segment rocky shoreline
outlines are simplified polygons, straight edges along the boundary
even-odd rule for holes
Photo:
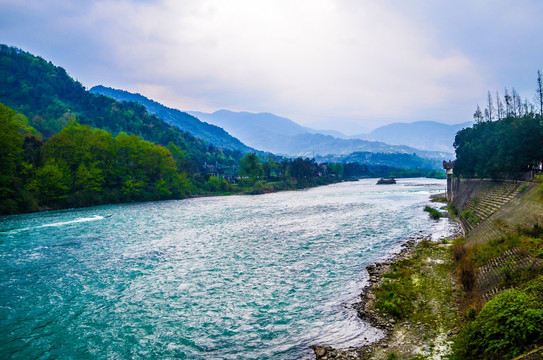
[[[369,277],[369,281],[360,294],[360,301],[352,305],[361,320],[383,331],[384,335],[381,339],[368,345],[341,350],[325,345],[316,345],[310,346],[314,351],[317,360],[327,360],[331,359],[348,360],[381,358],[384,354],[401,349],[401,353],[408,354],[410,358],[422,353],[429,355],[435,351],[426,339],[425,335],[430,328],[424,323],[397,322],[393,317],[383,313],[376,309],[375,302],[376,298],[375,291],[383,281],[384,274],[391,271],[391,265],[405,259],[412,257],[418,244],[423,240],[431,240],[432,235],[421,231],[409,237],[403,244],[399,252],[390,258],[366,267]],[[452,222],[452,236],[460,235],[461,231],[457,223]],[[441,334],[441,341],[445,344],[452,333]]]
[[[344,360],[364,359],[374,353],[377,348],[387,348],[396,322],[393,318],[378,311],[375,307],[375,296],[374,291],[382,282],[384,274],[390,271],[390,265],[400,260],[408,258],[412,254],[417,243],[428,237],[420,233],[412,236],[403,244],[399,253],[384,261],[373,264],[366,267],[369,275],[369,284],[364,287],[360,295],[361,300],[352,306],[357,311],[359,318],[384,332],[385,336],[376,342],[370,344],[359,348],[352,348],[345,350],[341,350],[335,349],[330,346],[323,346],[315,345],[311,346],[314,351],[317,360],[322,360],[335,359]]]

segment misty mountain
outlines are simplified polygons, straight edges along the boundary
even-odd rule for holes
[[[100,85],[92,88],[88,91],[94,94],[108,96],[118,101],[135,102],[144,106],[149,113],[158,117],[167,123],[188,132],[192,135],[200,138],[218,147],[234,150],[238,150],[244,153],[255,151],[236,138],[227,133],[223,128],[201,121],[195,117],[185,112],[167,107],[142,95],[106,87]]]
[[[460,124],[450,125],[432,121],[420,121],[411,123],[394,123],[380,127],[367,134],[362,134],[348,137],[352,139],[361,139],[373,141],[379,141],[394,145],[405,145],[424,150],[430,150],[454,153],[453,144],[456,133],[460,130],[471,126],[474,122],[467,122]]]
[[[440,152],[421,150],[409,146],[389,145],[383,142],[371,141],[360,139],[344,139],[329,135],[322,134],[317,130],[306,128],[289,119],[266,113],[233,112],[226,110],[220,110],[211,114],[199,112],[188,112],[202,120],[221,127],[246,144],[259,150],[292,156],[312,157],[313,155],[326,155],[330,154],[347,155],[357,151],[395,153],[417,154],[424,157],[436,159],[452,158],[451,152]]]

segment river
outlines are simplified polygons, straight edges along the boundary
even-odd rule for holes
[[[445,181],[430,179],[401,179],[394,185],[375,185],[376,178],[303,190],[252,196],[232,196],[114,205],[12,216],[0,218],[0,358],[29,359],[33,358],[156,359],[295,359],[312,357],[311,344],[327,344],[340,348],[363,345],[382,336],[380,332],[359,320],[351,307],[367,280],[365,266],[396,252],[409,235],[421,231],[434,234],[434,238],[448,234],[447,220],[433,221],[421,210],[429,201],[429,194],[445,191]]]

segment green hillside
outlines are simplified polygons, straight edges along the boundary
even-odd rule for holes
[[[167,124],[158,118],[149,114],[143,106],[135,103],[123,103],[108,97],[91,94],[81,84],[70,77],[63,68],[55,66],[50,62],[21,50],[0,44],[0,102],[26,116],[30,124],[46,138],[58,132],[68,123],[69,119],[75,117],[80,123],[105,130],[115,135],[121,132],[139,136],[148,141],[166,146],[171,142],[181,148],[185,153],[187,162],[186,166],[193,171],[199,168],[204,162],[211,163],[220,162],[226,165],[232,165],[238,162],[242,155],[239,151],[220,149],[209,143]]]
[[[175,109],[169,108],[155,101],[149,99],[139,94],[134,94],[123,90],[119,90],[101,86],[95,86],[89,90],[92,94],[108,96],[122,102],[135,102],[144,106],[149,113],[182,130],[222,148],[240,151],[244,153],[250,152],[255,150],[247,146],[237,139],[229,134],[223,129],[217,126],[203,122],[188,113]]]

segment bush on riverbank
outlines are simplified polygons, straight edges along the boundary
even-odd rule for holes
[[[503,237],[479,246],[475,245],[468,246],[462,241],[457,241],[453,247],[453,256],[455,260],[457,278],[465,292],[462,296],[459,310],[464,316],[464,320],[460,327],[460,331],[454,341],[452,359],[510,359],[531,349],[534,344],[543,345],[543,315],[543,282],[541,261],[535,259],[543,256],[543,228],[537,224],[529,228],[518,228]],[[491,299],[482,307],[490,289],[509,289]]]
[[[543,277],[540,277],[530,282],[520,290],[508,290],[498,295],[487,303],[473,321],[469,321],[455,339],[451,360],[470,359],[509,359],[522,354],[543,343]]]
[[[441,213],[438,210],[433,208],[429,206],[425,206],[424,211],[429,213],[430,218],[435,219],[433,220],[437,220],[441,217]]]

